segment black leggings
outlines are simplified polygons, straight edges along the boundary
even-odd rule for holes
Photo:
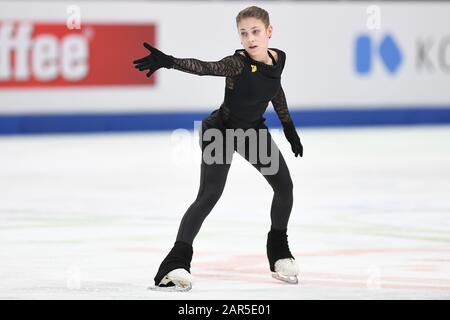
[[[192,245],[193,241],[200,229],[203,222],[215,205],[221,196],[224,189],[231,161],[220,163],[207,164],[203,157],[207,143],[203,142],[202,136],[202,131],[200,131],[200,144],[202,148],[202,155],[200,185],[197,197],[187,210],[182,219],[177,236],[177,241],[182,241]],[[253,160],[249,161],[249,145],[248,140],[245,140],[245,154],[236,146],[240,144],[234,141],[234,149],[257,169],[262,173],[264,177],[271,186],[274,192],[271,208],[271,227],[279,230],[286,229],[287,227],[293,202],[293,185],[288,168],[282,155],[272,138],[269,131],[264,124],[259,130],[266,130],[266,135],[262,138],[257,134],[258,144],[261,139],[265,139],[271,156],[274,151],[278,154],[278,169],[275,174],[265,174],[261,172],[261,168],[268,167],[267,161],[261,161],[258,156],[257,161]]]

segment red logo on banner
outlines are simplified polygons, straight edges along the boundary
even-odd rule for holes
[[[65,24],[22,22],[0,22],[0,88],[11,87],[54,87],[153,84],[156,73],[149,79],[145,76],[145,72],[140,72],[135,69],[132,61],[149,53],[142,45],[145,41],[155,45],[155,26],[151,24],[83,24],[81,29],[68,30]]]

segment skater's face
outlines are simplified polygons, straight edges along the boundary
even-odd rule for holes
[[[268,42],[272,35],[272,26],[270,25],[266,28],[262,20],[254,18],[246,18],[241,20],[238,24],[238,30],[241,42],[244,48],[250,55],[255,56],[259,56],[266,53],[268,46]]]

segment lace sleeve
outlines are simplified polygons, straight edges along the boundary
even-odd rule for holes
[[[231,76],[235,76],[240,74],[244,68],[244,63],[242,59],[236,56],[227,56],[219,61],[207,62],[196,59],[190,58],[174,58],[174,64],[173,68],[181,71],[198,75],[224,76],[226,77]]]
[[[287,105],[287,103],[284,91],[281,85],[277,93],[273,99],[271,101],[278,116],[278,117],[282,123],[284,125],[292,121],[291,118]]]

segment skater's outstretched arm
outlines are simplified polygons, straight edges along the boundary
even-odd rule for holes
[[[225,57],[219,61],[202,61],[197,59],[191,58],[174,58],[174,69],[202,76],[202,75],[221,76],[234,76],[239,75],[242,71],[244,67],[244,63],[242,59],[236,56],[230,56]]]
[[[285,136],[291,145],[292,150],[296,157],[300,155],[301,158],[303,155],[303,147],[301,143],[300,139],[295,128],[295,126],[291,118],[288,108],[284,91],[281,85],[276,95],[271,101],[278,116],[282,124]]]
[[[207,62],[192,58],[176,58],[170,55],[167,55],[147,43],[144,43],[144,47],[148,49],[151,53],[147,56],[133,61],[135,68],[140,71],[149,70],[146,77],[149,77],[157,70],[162,67],[170,69],[172,68],[181,71],[198,75],[225,76],[235,76],[241,73],[244,67],[244,62],[240,57],[234,56],[228,56],[218,61]]]

